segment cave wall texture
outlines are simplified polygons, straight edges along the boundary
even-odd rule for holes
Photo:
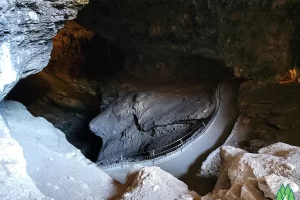
[[[224,61],[225,66],[233,68],[236,76],[253,79],[257,81],[276,81],[280,75],[286,72],[293,67],[295,62],[299,62],[299,56],[297,52],[299,48],[296,31],[299,27],[297,20],[300,9],[300,4],[298,0],[250,0],[246,1],[236,0],[231,1],[221,0],[158,0],[128,1],[117,0],[113,1],[91,0],[89,5],[81,12],[76,20],[82,25],[88,29],[98,33],[112,41],[114,45],[121,49],[133,58],[135,65],[151,67],[152,62],[158,69],[162,65],[166,67],[172,67],[172,60],[183,55],[194,55]]]
[[[52,39],[56,34],[58,29],[62,28],[65,20],[70,20],[75,18],[78,10],[89,2],[86,0],[62,0],[56,1],[34,0],[2,0],[0,3],[0,101],[9,92],[19,79],[24,78],[29,75],[41,71],[48,63],[52,49]]]
[[[234,69],[235,75],[260,81],[273,81],[278,78],[278,75],[286,72],[296,64],[299,65],[299,18],[300,4],[298,0],[258,0],[242,1],[236,0],[232,1],[216,0],[159,0],[127,1],[117,0],[113,1],[93,0],[79,14],[77,21],[86,28],[110,40],[118,48],[127,53],[132,59],[134,70],[140,66],[147,68],[171,68],[178,57],[194,55],[217,60]],[[40,71],[47,65],[52,48],[51,39],[62,26],[64,21],[74,19],[79,9],[89,2],[85,0],[35,1],[31,0],[21,1],[4,0],[0,4],[0,45],[1,64],[0,69],[0,100],[6,95],[19,79]]]

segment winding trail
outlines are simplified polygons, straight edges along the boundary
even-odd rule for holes
[[[194,180],[197,172],[200,168],[202,163],[208,155],[211,152],[222,144],[230,133],[237,117],[237,97],[239,85],[237,80],[232,80],[224,83],[220,89],[219,102],[219,107],[215,116],[202,134],[198,137],[181,151],[176,152],[166,157],[160,158],[152,162],[144,162],[140,165],[151,166],[157,166],[170,173],[176,177],[183,180],[188,184]],[[109,175],[121,183],[125,183],[126,176],[133,165],[124,165],[124,166],[106,169],[103,170],[109,174]]]

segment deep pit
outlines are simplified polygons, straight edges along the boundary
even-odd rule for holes
[[[251,0],[246,2],[232,1],[120,1],[68,1],[52,2],[27,0],[23,2],[7,2],[0,4],[0,134],[0,167],[10,179],[4,176],[3,180],[14,180],[12,184],[4,184],[5,191],[9,185],[15,185],[21,191],[5,193],[0,189],[0,199],[89,199],[221,199],[275,199],[279,184],[290,184],[297,198],[300,184],[299,180],[300,130],[299,62],[300,42],[300,1],[267,1]],[[5,164],[10,162],[15,164],[24,176],[21,178]],[[156,166],[162,169],[152,168],[148,166]]]

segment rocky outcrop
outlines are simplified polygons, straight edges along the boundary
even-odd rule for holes
[[[41,72],[30,76],[25,79],[21,80],[9,94],[7,98],[18,101],[24,104],[31,113],[35,116],[39,116],[44,117],[54,125],[65,133],[69,142],[78,148],[90,159],[94,160],[97,156],[98,152],[101,147],[101,139],[95,136],[88,131],[88,124],[92,118],[96,116],[99,112],[101,103],[100,99],[98,79],[91,78],[88,72],[90,65],[83,65],[86,61],[86,53],[90,50],[93,33],[86,30],[81,26],[72,21],[68,21],[53,39],[53,49],[50,61],[47,67]]]
[[[299,141],[299,136],[300,124],[298,120],[299,116],[300,102],[299,94],[300,88],[298,83],[292,84],[277,84],[259,85],[250,81],[242,84],[240,88],[239,99],[239,109],[241,114],[232,132],[232,134],[228,140],[228,145],[234,145],[234,142],[239,147],[243,148],[251,152],[256,152],[261,148],[269,144],[276,142],[284,142],[293,145],[300,145]]]
[[[161,200],[170,199],[191,200],[200,200],[200,196],[199,196],[194,192],[189,190],[186,184],[185,184],[170,174],[164,171],[157,167],[144,167],[139,171],[133,181],[129,186],[125,192],[120,198],[124,200],[126,199],[135,200],[144,199]]]
[[[164,147],[181,138],[195,127],[201,120],[209,117],[214,113],[216,105],[216,100],[214,97],[214,92],[216,88],[216,84],[203,82],[198,85],[184,85],[157,87],[149,89],[149,86],[135,85],[126,93],[120,97],[90,123],[90,128],[94,133],[102,138],[104,143],[98,158],[98,164],[107,164],[112,161],[116,160],[118,161],[121,157],[125,158],[134,154],[153,150]]]
[[[85,158],[79,151],[66,141],[64,134],[44,119],[40,117],[36,118],[29,113],[24,106],[19,103],[11,101],[6,101],[0,105],[0,134],[1,138],[0,143],[0,170],[2,174],[0,178],[1,184],[0,195],[1,199],[65,199],[109,199],[114,197],[114,195],[121,195],[117,193],[123,190],[121,185],[117,184],[116,182]]]
[[[90,4],[79,14],[77,21],[87,28],[111,40],[114,45],[128,54],[138,68],[142,66],[149,70],[162,65],[166,68],[171,68],[175,59],[183,55],[191,55],[225,61],[226,66],[233,68],[237,76],[267,81],[274,80],[278,74],[287,72],[293,65],[295,58],[299,58],[296,31],[297,27],[296,23],[299,16],[300,5],[298,1],[278,0],[267,1],[251,0],[242,2],[237,0],[233,1],[208,0],[200,1],[185,0],[179,1],[170,0],[162,1],[154,1],[150,0],[142,1],[107,1],[91,0]],[[99,10],[103,12],[94,12]]]
[[[62,28],[65,20],[75,19],[78,10],[89,2],[86,0],[65,0],[55,1],[33,0],[17,1],[5,0],[0,3],[0,70],[0,101],[9,92],[19,79],[24,78],[29,75],[40,71],[47,65],[50,58],[50,54],[52,49],[52,39],[57,32],[58,29]]]
[[[222,163],[220,176],[213,192],[202,199],[208,198],[212,199],[242,199],[246,200],[251,199],[255,200],[262,199],[276,199],[277,193],[283,184],[285,186],[289,185],[295,195],[295,199],[299,198],[299,174],[299,164],[300,148],[283,143],[276,143],[261,149],[260,149],[258,154],[248,153],[240,149],[228,146],[221,147],[221,155]]]
[[[1,199],[7,200],[12,199],[46,199],[44,195],[38,190],[35,184],[31,178],[26,171],[26,161],[23,156],[23,150],[16,140],[12,139],[10,135],[9,130],[6,124],[2,115],[0,115],[0,138],[1,136],[0,145],[0,173],[2,174],[0,179],[1,183],[0,195]],[[4,111],[1,107],[0,111]]]

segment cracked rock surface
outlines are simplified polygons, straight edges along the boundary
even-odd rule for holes
[[[67,142],[63,133],[41,117],[35,118],[28,112],[24,106],[19,103],[11,101],[4,101],[1,106],[1,111],[0,115],[5,123],[1,123],[0,130],[4,130],[11,139],[1,139],[1,149],[0,158],[1,164],[0,170],[3,171],[3,167],[9,169],[8,171],[4,170],[6,176],[1,176],[1,181],[4,185],[1,184],[0,195],[1,199],[53,199],[57,200],[62,199],[109,199],[118,194],[118,190],[122,187],[83,156],[80,151]],[[11,158],[6,152],[10,150],[16,151]],[[15,190],[10,189],[15,186]]]
[[[276,143],[259,150],[258,154],[249,153],[237,148],[229,146],[221,147],[221,158],[222,162],[220,175],[216,185],[214,191],[201,199],[212,199],[210,200],[222,199],[226,200],[233,199],[239,199],[246,200],[251,199],[255,200],[266,199],[276,199],[277,192],[283,183],[285,186],[289,184],[295,195],[295,199],[299,198],[299,180],[300,148],[283,143]]]
[[[137,200],[142,199],[163,200],[168,199],[189,200],[200,200],[200,196],[194,192],[189,190],[186,184],[176,178],[170,174],[164,171],[157,167],[145,167],[137,172],[136,176],[125,192],[119,199],[126,200]]]
[[[203,82],[193,86],[187,85],[167,86],[147,87],[139,85],[137,89],[130,89],[126,92],[99,115],[91,121],[90,128],[94,133],[102,138],[104,143],[98,158],[98,164],[108,163],[115,159],[119,160],[121,156],[129,156],[136,153],[149,151],[163,147],[173,142],[182,137],[194,128],[202,119],[210,117],[214,113],[216,101],[215,102],[214,95],[217,84],[208,82]]]
[[[57,1],[35,0],[2,0],[0,3],[0,101],[8,93],[17,82],[20,79],[40,71],[47,65],[50,58],[50,54],[52,49],[52,39],[59,29],[62,28],[65,20],[70,20],[75,18],[78,10],[89,2],[86,0],[61,0]]]
[[[229,145],[235,145],[251,152],[256,152],[261,148],[275,142],[284,142],[293,145],[300,145],[299,135],[300,125],[300,120],[299,122],[300,115],[299,111],[300,107],[300,98],[299,96],[300,88],[298,83],[290,84],[275,84],[261,85],[248,81],[241,85],[239,96],[239,109],[241,114],[237,122],[227,143]]]
[[[256,80],[270,81],[276,78],[277,73],[285,73],[294,65],[292,61],[293,57],[299,62],[299,15],[300,5],[299,1],[281,0],[272,0],[268,1],[256,0],[241,1],[237,0],[228,1],[216,0],[173,0],[155,1],[151,0],[135,1],[128,1],[118,0],[112,1],[90,0],[90,4],[83,9],[76,20],[82,25],[96,33],[100,33],[104,37],[108,38],[118,48],[124,51],[136,61],[137,69],[150,63],[163,64],[167,67],[172,67],[172,61],[183,54],[215,59],[223,60],[228,67],[234,68],[235,75]],[[99,9],[103,12],[95,12]]]

